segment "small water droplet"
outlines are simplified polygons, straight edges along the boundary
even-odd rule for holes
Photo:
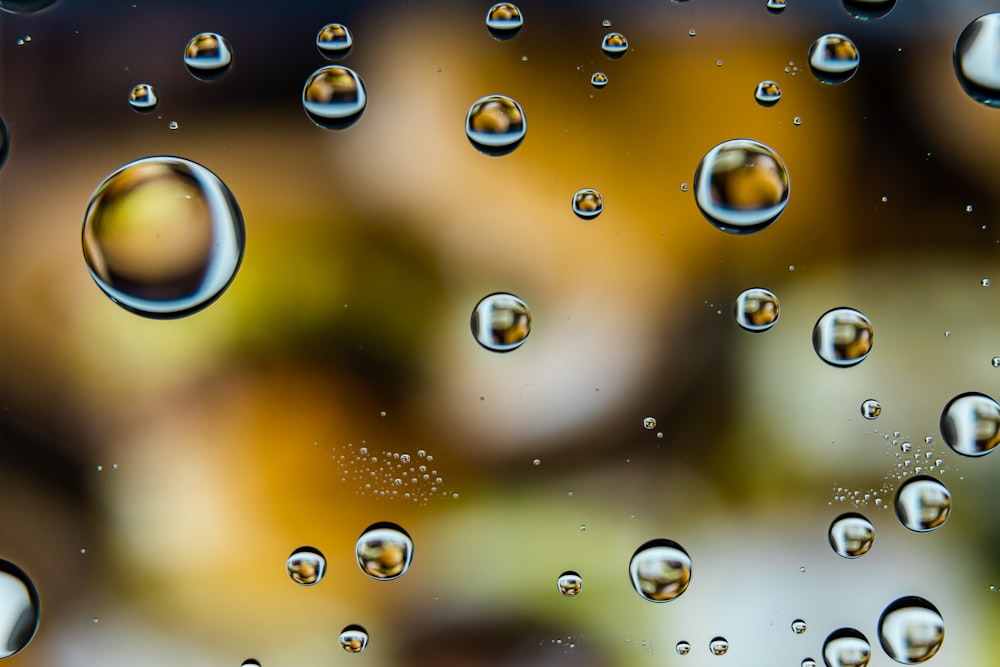
[[[841,307],[833,309],[823,314],[815,324],[812,335],[813,347],[820,359],[834,367],[850,367],[862,362],[872,350],[874,337],[871,323],[866,316],[854,309]]]
[[[339,636],[339,643],[344,650],[349,653],[360,653],[364,651],[368,644],[369,636],[365,628],[359,625],[353,624],[345,627],[341,632]]]
[[[962,31],[955,44],[953,60],[958,80],[965,92],[974,100],[989,107],[1000,108],[1000,70],[997,66],[997,59],[1000,52],[1000,12],[994,12],[976,18]],[[971,212],[971,205],[966,209]]]
[[[129,103],[133,109],[140,113],[148,113],[154,110],[158,104],[158,96],[156,90],[151,84],[141,83],[136,85],[131,89],[128,99]]]
[[[228,71],[232,63],[232,48],[226,39],[217,33],[205,32],[196,35],[190,39],[184,50],[183,58],[188,70],[195,78],[205,81],[217,79]]]
[[[781,92],[780,87],[774,80],[764,80],[757,84],[754,94],[755,99],[760,106],[767,107],[772,107],[780,101],[781,97]]]
[[[710,641],[709,646],[710,652],[714,655],[718,656],[725,655],[729,648],[729,643],[727,639],[720,636],[716,636]]]
[[[654,539],[643,544],[634,552],[629,565],[630,578],[635,591],[645,600],[660,603],[670,601],[682,595],[688,588],[692,574],[692,563],[690,557],[684,549],[674,541],[665,539]]]
[[[945,630],[943,618],[937,608],[925,599],[917,596],[907,596],[898,599],[888,605],[882,613],[878,621],[878,636],[883,649],[889,657],[901,664],[920,664],[930,659],[939,651],[944,639]]]
[[[906,453],[910,451],[912,446],[910,442],[905,442],[901,443],[900,448],[901,452]]]
[[[996,368],[1000,368],[1000,357],[993,357],[991,361],[991,363],[992,367]]]
[[[604,88],[608,84],[609,80],[608,76],[603,72],[598,71],[592,74],[590,82],[591,82],[592,86],[598,89]]]
[[[323,579],[326,569],[326,559],[316,548],[306,546],[295,549],[286,561],[286,569],[289,576],[294,582],[303,586],[311,586],[317,584]]]
[[[400,459],[401,463],[406,464],[410,463],[412,457],[408,454],[404,453],[400,455]]]
[[[861,405],[861,413],[864,418],[869,420],[873,420],[879,417],[882,411],[882,407],[879,401],[875,399],[866,399]]]
[[[680,188],[682,192],[688,192],[689,190],[689,185],[687,182],[683,182],[682,184],[681,182]]]
[[[974,210],[974,208],[972,204],[968,204],[965,208],[965,211],[969,213],[973,212]]]
[[[557,581],[557,586],[562,595],[568,597],[572,597],[578,595],[582,591],[583,581],[581,576],[576,571],[566,571],[560,575]]]
[[[527,126],[526,118],[520,105],[512,98],[502,95],[488,95],[477,100],[471,105],[466,118],[466,133],[473,146],[482,153],[491,156],[504,156],[516,149],[522,142],[526,134]]]
[[[800,667],[817,667],[817,664],[815,660],[811,658],[805,658],[800,662]]]
[[[854,18],[863,21],[875,20],[888,14],[895,6],[897,0],[842,0],[844,9]]]
[[[794,634],[799,635],[804,634],[807,630],[807,626],[806,622],[802,619],[796,619],[792,621],[792,622],[790,627]]]
[[[508,293],[495,293],[485,297],[476,304],[471,317],[471,328],[476,341],[485,349],[497,352],[508,352],[521,346],[530,333],[532,317],[531,312],[526,303],[516,296]]]
[[[627,39],[622,33],[616,32],[612,32],[607,34],[603,37],[601,46],[602,50],[607,57],[613,59],[621,58],[628,51],[628,43]]]
[[[746,139],[735,139],[718,144],[708,152],[698,165],[694,181],[696,203],[706,219],[720,230],[735,234],[748,234],[760,231],[772,224],[782,213],[788,201],[790,184],[787,169],[779,155],[763,143]]]
[[[841,628],[829,634],[826,639],[823,646],[823,657],[828,667],[864,667],[869,664],[871,650],[869,641],[862,633],[852,628]]]
[[[168,129],[171,130],[178,130],[179,128],[179,123],[176,121],[170,121],[168,124]]]
[[[645,429],[650,430],[655,429],[657,423],[655,418],[651,417],[647,417],[643,419],[643,425]]]
[[[803,566],[801,566],[799,571],[803,574],[806,573],[806,568]]]
[[[586,532],[587,528],[588,527],[584,524],[581,524],[579,527],[579,531],[582,532]]]
[[[787,6],[787,0],[767,0],[766,5],[767,10],[771,13],[776,15],[779,14],[785,10]]]
[[[989,278],[982,278],[980,282],[982,287],[988,287],[990,286],[990,282]]]
[[[340,59],[348,54],[353,45],[353,36],[348,27],[340,23],[328,23],[317,32],[316,45],[321,55],[330,60]]]
[[[938,528],[947,521],[951,508],[951,494],[947,487],[937,479],[923,475],[910,478],[899,487],[895,500],[895,509],[897,517],[904,527],[915,532],[927,532]]]
[[[366,89],[360,76],[353,70],[344,66],[328,65],[313,72],[306,81],[302,93],[302,104],[307,116],[318,126],[325,129],[346,129],[358,121],[365,111],[367,103]]]
[[[507,40],[516,36],[523,26],[523,16],[521,11],[515,4],[503,2],[492,5],[488,11],[486,17],[486,26],[491,35],[498,40]]]
[[[813,42],[808,51],[808,62],[813,75],[822,83],[833,85],[845,83],[855,75],[860,65],[860,57],[858,49],[851,39],[842,34],[832,33],[821,36]]]
[[[13,563],[4,559],[0,559],[0,618],[4,618],[3,633],[0,637],[0,658],[6,658],[19,652],[31,642],[38,628],[40,607],[38,593],[32,581],[24,571]]]
[[[793,119],[793,125],[797,126],[801,126],[802,122],[802,121],[801,117],[797,116],[796,115]]]
[[[412,561],[413,553],[413,543],[408,533],[396,524],[388,522],[379,522],[368,527],[356,541],[356,555],[357,561],[363,572],[373,579],[386,581],[395,579],[406,573]]]
[[[939,424],[942,437],[952,450],[964,456],[977,457],[986,455],[1000,444],[1000,404],[989,396],[976,392],[967,392],[954,397],[944,407]]]
[[[716,66],[718,67],[722,67],[724,63],[722,63],[724,62],[720,59],[716,61]]]
[[[850,559],[858,558],[869,552],[873,545],[875,537],[874,527],[869,520],[860,514],[851,512],[840,515],[831,524],[828,531],[829,542],[834,552],[839,556]]]
[[[688,32],[688,35],[691,37],[695,37],[697,34],[696,30],[694,28],[690,28]]]
[[[572,211],[579,217],[583,219],[594,219],[602,213],[604,207],[603,196],[596,190],[588,188],[578,190],[574,195],[572,202]]]
[[[536,467],[541,465],[541,460],[536,458],[536,459],[533,460],[533,465],[536,466]]]
[[[772,328],[778,320],[780,307],[777,297],[767,289],[761,288],[752,288],[741,293],[735,302],[734,313],[737,324],[742,328],[753,333],[763,332]]]

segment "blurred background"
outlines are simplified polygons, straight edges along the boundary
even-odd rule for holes
[[[855,627],[872,641],[872,666],[894,664],[878,645],[876,625],[883,608],[905,594],[931,600],[946,621],[946,639],[932,665],[991,664],[1000,614],[1000,455],[968,460],[951,452],[938,433],[941,410],[953,396],[970,390],[1000,396],[1000,271],[1000,111],[972,100],[959,85],[952,60],[956,38],[972,20],[1000,7],[989,0],[903,0],[879,20],[858,21],[839,0],[792,0],[776,15],[760,0],[692,0],[688,2],[519,2],[525,26],[512,40],[496,40],[485,27],[489,2],[219,2],[58,0],[35,14],[0,13],[0,114],[9,128],[9,154],[0,171],[0,556],[24,569],[39,591],[39,633],[10,665],[265,665],[359,664],[402,665],[800,665],[837,627]],[[182,156],[208,167],[231,189],[246,221],[246,256],[230,288],[206,310],[178,320],[143,319],[108,300],[88,274],[79,239],[88,201],[105,177],[131,160],[154,155]],[[784,158],[792,188],[787,208],[771,227],[750,236],[727,235],[707,222],[694,202],[694,170],[710,148],[735,137],[761,140]],[[364,79],[369,104],[357,123],[343,130],[320,129],[302,111],[302,85],[327,63],[314,44],[317,32],[330,21],[349,26],[355,45],[340,62]],[[631,590],[627,564],[636,547],[653,538],[673,539],[691,554],[693,575],[688,592],[667,604],[648,603]],[[507,94],[522,105],[529,129],[522,145],[504,158],[480,154],[464,134],[470,104],[488,94]],[[478,346],[468,324],[475,303],[496,291],[512,292],[530,304],[534,327],[524,346],[505,355]],[[855,307],[874,323],[874,351],[853,369],[828,366],[811,349],[812,327],[824,311]],[[895,489],[917,466],[949,485],[955,506],[946,525],[925,535],[904,530],[891,508]],[[415,541],[412,568],[394,582],[368,580],[353,558],[357,536],[378,520],[402,525]],[[822,84],[808,71],[807,48],[825,33],[846,33],[861,51],[857,75],[841,85]],[[193,78],[181,57],[190,37],[205,30],[222,33],[233,47],[232,68],[212,82]],[[874,548],[857,561],[839,558],[827,543],[830,521],[847,510],[862,512],[876,527]],[[780,320],[765,334],[743,331],[732,316],[736,296],[751,287],[767,287],[780,299]],[[327,577],[314,587],[297,586],[284,571],[287,555],[308,544],[327,556]],[[600,217],[582,221],[570,207],[580,188],[599,189],[606,205]],[[366,627],[371,642],[360,656],[343,652],[336,637],[349,623]],[[129,92],[138,82],[155,85],[160,105],[145,115],[128,106]],[[768,78],[780,84],[783,98],[769,109],[755,103],[754,88]],[[581,573],[584,590],[574,598],[560,596],[555,580],[566,569]],[[609,30],[629,39],[624,58],[609,60],[599,46]],[[881,416],[866,421],[859,408],[870,397],[882,402]],[[708,651],[716,635],[731,643],[725,657]],[[589,83],[598,70],[609,78],[602,90]]]

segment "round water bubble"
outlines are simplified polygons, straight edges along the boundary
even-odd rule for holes
[[[702,159],[695,173],[694,186],[696,203],[707,220],[722,231],[735,234],[749,234],[763,230],[775,221],[786,207],[790,189],[789,177],[785,164],[775,151],[762,143],[747,139],[734,139],[715,146]]]
[[[743,291],[738,297],[734,307],[734,313],[737,324],[745,330],[756,333],[766,331],[773,327],[779,318],[779,303],[777,297],[767,289],[761,288],[754,288]]]
[[[773,80],[764,80],[757,84],[754,94],[755,99],[758,104],[764,107],[771,107],[777,104],[781,98],[781,90],[779,85]]]
[[[15,14],[28,14],[40,11],[52,5],[57,0],[0,0],[0,11]]]
[[[834,552],[841,557],[851,559],[857,558],[869,552],[873,545],[875,537],[874,527],[868,519],[860,514],[852,512],[840,515],[832,522],[828,531],[829,542]]]
[[[680,655],[686,655],[690,653],[691,647],[690,643],[682,640],[683,641],[678,641],[675,647],[676,652]]]
[[[184,62],[189,72],[196,78],[203,80],[213,80],[219,78],[228,71],[232,63],[232,50],[227,40],[218,33],[207,32],[197,34],[189,40],[184,51]]]
[[[813,347],[819,357],[828,364],[838,367],[850,367],[862,362],[871,352],[873,345],[873,330],[871,322],[865,315],[852,308],[841,307],[829,310],[820,317],[813,329],[812,338]]]
[[[82,236],[84,257],[92,278],[111,299],[129,311],[148,317],[165,319],[182,317],[201,310],[217,299],[233,279],[241,262],[245,241],[244,224],[238,204],[229,189],[217,176],[199,164],[178,157],[148,157],[125,165],[108,176],[93,193],[85,215]]]
[[[864,21],[874,20],[882,17],[888,14],[895,6],[897,0],[842,0],[844,8],[853,18]]]
[[[325,129],[344,129],[354,124],[362,115],[366,107],[367,99],[364,83],[356,72],[349,68],[342,66],[328,65],[317,70],[306,80],[302,94],[302,104],[307,115],[316,125]]]
[[[559,576],[557,580],[557,586],[561,594],[567,597],[572,597],[577,595],[582,591],[583,581],[582,577],[576,571],[566,571]]]
[[[967,392],[954,397],[945,405],[940,420],[940,430],[943,438],[950,448],[959,454],[972,457],[984,456],[994,450],[1000,443],[1000,404],[989,396],[975,392]]]
[[[4,119],[0,116],[0,168],[2,168],[8,156],[10,141],[9,129]]]
[[[786,9],[787,5],[787,0],[767,0],[766,5],[767,10],[771,13],[776,15],[782,13]]]
[[[595,72],[591,77],[591,82],[592,86],[598,89],[604,88],[608,84],[609,80],[608,76],[603,72]]]
[[[925,662],[934,656],[939,650],[943,642],[945,631],[943,618],[937,608],[925,599],[915,596],[908,596],[897,599],[886,607],[878,621],[879,640],[883,649],[889,657],[901,664],[916,664]]]
[[[312,547],[307,546],[296,549],[288,558],[286,562],[286,569],[289,576],[295,583],[304,586],[311,586],[317,584],[323,579],[326,569],[326,559],[320,551]]]
[[[6,658],[19,652],[29,644],[35,635],[39,622],[39,598],[36,588],[27,574],[16,565],[4,559],[0,559],[0,658]]]
[[[628,42],[626,37],[620,32],[610,32],[603,37],[601,46],[602,50],[607,57],[613,59],[621,58],[628,51]]]
[[[364,651],[367,646],[369,638],[367,630],[359,625],[353,624],[345,627],[341,632],[339,636],[339,642],[342,648],[349,653],[360,653]]]
[[[871,651],[870,643],[862,633],[852,628],[841,628],[829,634],[823,645],[823,656],[826,667],[865,667],[869,663]]]
[[[860,63],[860,57],[858,49],[851,39],[842,34],[830,33],[817,38],[810,47],[808,53],[808,60],[810,68],[813,74],[820,82],[832,85],[841,84],[851,79],[858,70]]]
[[[1000,108],[1000,31],[1000,11],[981,16],[970,23],[962,32],[956,42],[954,52],[954,64],[958,81],[967,94],[977,102],[993,108]]]
[[[495,293],[485,297],[476,304],[471,317],[471,328],[476,341],[483,347],[494,352],[508,352],[521,346],[530,334],[532,319],[531,311],[525,302],[515,295],[507,293]]]
[[[729,647],[729,643],[727,639],[720,636],[715,636],[709,643],[710,652],[714,655],[718,656],[725,655],[728,651]]]
[[[353,45],[353,37],[348,27],[340,23],[329,23],[319,30],[316,37],[316,45],[321,55],[330,60],[335,60],[347,56]]]
[[[875,399],[866,399],[861,405],[861,413],[864,418],[868,420],[873,420],[879,417],[882,411],[882,407],[879,401]]]
[[[498,40],[505,40],[510,39],[517,35],[523,26],[523,16],[520,9],[512,3],[498,3],[489,8],[486,18],[486,26],[491,35]]]
[[[630,579],[635,591],[645,600],[660,603],[670,601],[682,595],[688,588],[692,574],[692,563],[690,557],[684,549],[674,541],[666,539],[654,539],[643,544],[635,552],[631,558],[629,566]]]
[[[507,155],[519,146],[526,135],[527,123],[522,109],[516,101],[509,97],[501,95],[488,95],[477,100],[471,105],[466,118],[466,133],[470,141],[475,148],[486,155],[497,156]]]
[[[794,634],[799,635],[804,634],[807,630],[807,623],[802,619],[796,619],[792,621],[790,627]]]
[[[904,527],[916,532],[927,532],[938,528],[947,521],[951,508],[951,495],[949,489],[937,479],[924,475],[920,475],[907,480],[898,489],[895,500],[895,510],[897,517]]]
[[[149,84],[141,83],[136,85],[131,89],[128,99],[130,106],[137,111],[141,113],[148,113],[154,110],[158,104],[158,96],[154,87]]]
[[[583,219],[594,219],[602,213],[604,207],[603,196],[596,190],[588,188],[584,188],[575,192],[572,202],[572,211],[579,217]]]
[[[358,538],[355,551],[358,564],[363,572],[373,579],[386,581],[395,579],[406,573],[412,562],[414,547],[409,534],[398,525],[390,522],[379,522],[368,527]]]

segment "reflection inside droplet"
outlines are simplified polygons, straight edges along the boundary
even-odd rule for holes
[[[641,545],[632,556],[629,567],[631,581],[635,590],[642,598],[654,602],[666,602],[677,598],[686,591],[690,583],[692,572],[692,565],[690,557],[684,549],[674,541],[665,539],[655,539]]]
[[[479,99],[471,105],[466,118],[466,133],[473,146],[486,155],[495,156],[507,155],[519,146],[526,135],[527,123],[522,109],[516,101],[509,97],[501,95],[489,95]]]
[[[142,83],[134,86],[130,91],[128,100],[132,108],[141,113],[147,113],[155,109],[158,104],[158,96],[154,87],[149,84]]]
[[[860,632],[852,628],[841,628],[831,633],[826,639],[823,646],[823,656],[827,667],[864,667],[869,664],[871,649],[870,644],[865,636]]]
[[[353,36],[349,29],[344,25],[340,23],[331,23],[326,25],[318,31],[316,39],[316,45],[322,55],[329,59],[338,59],[347,55],[353,45]]]
[[[184,62],[191,74],[200,80],[210,80],[220,77],[228,71],[232,63],[232,50],[227,40],[217,33],[206,32],[198,34],[191,38],[184,50]]]
[[[814,350],[823,361],[833,366],[842,367],[854,366],[864,360],[872,350],[874,336],[872,324],[865,315],[854,309],[841,307],[833,309],[823,314],[814,326],[812,337]]]
[[[286,569],[289,576],[295,583],[305,586],[317,585],[323,578],[326,570],[326,561],[322,553],[312,547],[300,547],[289,556],[286,562]]]
[[[879,417],[882,411],[881,403],[875,399],[866,399],[861,405],[861,413],[864,418],[868,420],[873,420]]]
[[[494,352],[508,352],[521,346],[531,332],[532,314],[526,303],[517,296],[507,293],[495,293],[485,297],[476,304],[471,317],[471,328],[476,341],[483,347]]]
[[[939,650],[943,642],[945,630],[943,618],[937,608],[922,597],[908,596],[897,599],[885,608],[878,621],[879,640],[887,655],[900,664],[915,664],[922,663],[932,658]]]
[[[491,35],[498,40],[505,40],[510,39],[517,35],[523,26],[523,16],[519,7],[511,3],[503,2],[494,5],[488,10],[486,18],[486,26]]]
[[[592,219],[600,215],[603,210],[604,204],[602,195],[596,190],[589,188],[585,188],[577,191],[574,195],[572,203],[572,211],[579,217],[583,219]]]
[[[364,651],[368,644],[369,636],[365,628],[359,625],[353,624],[345,627],[341,632],[339,636],[339,643],[344,650],[349,653],[360,653]]]
[[[367,96],[363,80],[351,69],[343,66],[329,65],[316,70],[306,81],[302,94],[302,103],[307,116],[317,125],[325,129],[344,129],[354,124],[361,116],[366,108]]]
[[[773,106],[779,102],[781,98],[781,90],[779,86],[775,81],[769,80],[759,82],[755,89],[754,97],[758,104],[765,107],[769,107]]]
[[[1000,443],[1000,404],[990,396],[976,392],[968,392],[954,397],[945,405],[940,420],[940,428],[942,436],[950,448],[957,453],[965,456],[976,457],[983,456],[994,450]]]
[[[831,33],[819,37],[810,47],[808,53],[808,60],[810,69],[815,77],[823,83],[834,85],[843,83],[851,79],[859,69],[860,57],[858,49],[851,39],[844,35],[836,33]]]
[[[828,531],[829,543],[836,554],[844,558],[857,558],[869,552],[873,544],[875,537],[874,527],[869,520],[860,514],[851,512],[840,515],[831,524]]]
[[[729,643],[727,639],[721,636],[717,636],[710,640],[709,646],[710,652],[714,655],[718,656],[725,655],[728,651],[729,647]]]
[[[573,597],[577,595],[582,591],[583,581],[581,576],[576,571],[566,571],[557,578],[557,587],[561,594],[567,597]]]
[[[737,298],[734,308],[734,313],[737,324],[745,330],[756,333],[766,331],[772,328],[778,320],[780,308],[777,297],[767,289],[761,288],[754,288],[743,291]]]
[[[389,522],[379,522],[368,527],[357,540],[355,549],[357,562],[364,573],[373,579],[386,581],[395,579],[406,573],[411,564],[413,556],[413,543],[408,533],[396,524]]]
[[[790,187],[787,170],[780,156],[768,146],[756,141],[745,139],[734,139],[715,146],[702,159],[696,171],[694,185],[696,203],[706,219],[719,229],[733,234],[748,234],[761,231],[775,221],[784,210],[788,200]]]
[[[895,502],[895,512],[903,526],[915,532],[927,532],[938,528],[947,521],[951,508],[951,495],[949,490],[941,481],[928,476],[922,475],[909,479],[901,485],[897,492]]]
[[[40,607],[37,590],[28,575],[16,565],[4,559],[0,559],[0,658],[10,657],[25,648],[32,640],[38,628]]]
[[[957,77],[964,91],[974,100],[989,107],[1000,108],[1000,68],[997,63],[1000,58],[1000,11],[981,16],[973,21],[962,31],[955,44],[953,59]]]
[[[625,36],[619,32],[612,32],[607,34],[603,37],[601,47],[606,56],[612,59],[616,59],[621,57],[628,51],[628,42]]]

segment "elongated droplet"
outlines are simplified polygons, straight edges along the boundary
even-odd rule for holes
[[[229,70],[233,60],[232,49],[227,40],[218,33],[207,32],[198,34],[191,38],[184,50],[184,62],[189,72],[196,78],[203,80],[213,80],[219,78]]]
[[[26,573],[13,563],[0,558],[0,658],[7,658],[24,649],[33,640],[39,624],[39,598],[36,588]]]
[[[858,49],[852,40],[843,34],[831,33],[819,37],[810,47],[808,53],[808,60],[811,72],[820,82],[832,85],[842,84],[851,79],[856,73],[860,64],[860,57]]]
[[[866,359],[872,350],[874,338],[873,327],[867,317],[855,309],[842,307],[833,309],[823,314],[814,326],[812,337],[813,347],[820,359],[830,365],[838,367],[848,367],[856,365]]]
[[[875,537],[874,527],[869,520],[860,514],[851,512],[840,515],[831,523],[828,533],[829,542],[834,552],[841,557],[850,559],[857,558],[869,552],[873,545]]]
[[[763,288],[753,288],[744,291],[737,298],[734,308],[734,313],[737,324],[745,330],[755,333],[766,331],[772,328],[778,320],[780,312],[780,307],[777,297],[771,292]]]
[[[369,639],[368,631],[360,625],[353,624],[345,627],[341,632],[339,636],[339,643],[344,650],[349,653],[360,653],[364,651],[367,646]]]
[[[305,586],[311,586],[317,584],[323,579],[326,569],[326,559],[320,551],[312,547],[300,547],[289,556],[286,562],[287,575],[296,583]]]
[[[330,60],[335,60],[345,57],[350,51],[353,45],[353,35],[346,25],[339,23],[329,23],[318,31],[316,41],[317,48],[324,57]]]
[[[473,146],[482,153],[495,157],[509,154],[520,145],[526,135],[527,125],[523,110],[517,102],[509,97],[501,95],[489,95],[479,99],[471,105],[466,118],[466,133]]]
[[[493,5],[487,12],[486,25],[489,32],[496,40],[507,40],[516,36],[523,26],[524,19],[521,11],[515,4],[504,2]]]
[[[158,104],[158,96],[154,87],[149,84],[142,83],[134,86],[129,93],[129,103],[133,109],[141,113],[147,113],[153,111]]]
[[[482,347],[495,352],[509,352],[521,346],[530,334],[532,322],[532,314],[526,303],[517,296],[507,293],[495,293],[485,297],[476,304],[471,317],[471,329],[476,340]]]
[[[634,589],[642,598],[652,602],[662,603],[675,599],[684,593],[689,586],[692,574],[692,563],[690,557],[684,549],[674,541],[666,539],[654,539],[643,544],[634,552],[629,565],[630,578]]]
[[[958,80],[965,92],[974,100],[984,105],[994,108],[1000,108],[1000,43],[1000,11],[981,16],[970,23],[962,32],[956,42],[954,52],[954,64]]]
[[[346,129],[358,121],[366,109],[367,101],[366,89],[362,80],[354,70],[343,66],[329,65],[316,70],[306,81],[302,94],[302,103],[307,116],[319,127],[335,130]]]
[[[895,510],[897,517],[904,527],[916,532],[927,532],[938,528],[946,522],[950,514],[951,506],[951,495],[949,489],[937,479],[925,475],[921,475],[909,479],[901,485],[897,492],[895,502]]]
[[[968,392],[952,398],[943,409],[940,421],[940,431],[945,441],[952,450],[964,456],[975,457],[984,456],[994,450],[1000,443],[1000,404],[990,396],[976,392]]]
[[[906,596],[898,599],[888,605],[882,613],[878,622],[879,640],[883,649],[889,657],[901,664],[918,664],[930,660],[940,649],[944,639],[945,630],[943,618],[937,608],[925,599],[917,596]]]
[[[862,633],[852,628],[842,628],[830,633],[823,644],[823,657],[827,667],[866,667],[870,660],[871,649],[869,641]]]
[[[369,526],[356,541],[356,556],[359,566],[365,574],[374,579],[385,581],[396,579],[407,572],[411,564],[413,556],[413,543],[408,533],[396,524],[389,522],[380,522]]]
[[[774,150],[760,142],[747,139],[734,139],[715,146],[702,159],[696,171],[694,185],[696,203],[706,219],[720,230],[735,234],[751,234],[765,229],[779,217],[787,205],[790,189],[789,177],[784,162]]]

